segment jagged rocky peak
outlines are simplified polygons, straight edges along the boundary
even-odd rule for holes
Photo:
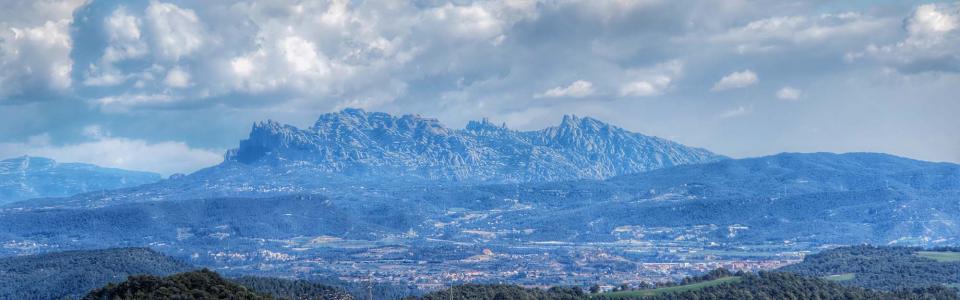
[[[476,134],[495,133],[509,131],[505,123],[498,125],[493,123],[487,118],[483,118],[479,121],[473,120],[469,121],[465,128],[466,131]]]
[[[289,148],[299,144],[308,143],[308,136],[304,134],[301,130],[293,126],[288,125],[284,125],[272,120],[268,120],[254,123],[248,138],[241,141],[238,148],[229,150],[225,155],[225,161],[237,161],[245,163],[250,163],[256,161],[274,149],[283,148]]]
[[[702,149],[692,148],[667,140],[636,134],[589,117],[565,116],[559,125],[536,131],[514,131],[485,119],[469,122],[464,129],[454,130],[444,126],[436,119],[413,115],[394,116],[380,112],[369,112],[359,109],[346,109],[321,115],[313,126],[304,130],[270,121],[255,124],[249,138],[241,142],[238,148],[227,152],[226,162],[238,162],[246,164],[264,164],[290,172],[307,168],[312,172],[364,177],[390,177],[397,176],[441,180],[494,182],[523,182],[589,178],[602,179],[617,175],[640,172],[676,165],[706,162],[724,158]]]
[[[623,131],[621,128],[614,126],[590,117],[579,117],[575,115],[564,115],[559,126],[552,127],[545,129],[551,137],[568,135],[596,134],[602,131]]]
[[[348,108],[341,111],[321,115],[310,129],[321,135],[332,135],[350,133],[378,131],[380,133],[404,135],[427,134],[447,135],[452,132],[445,127],[436,119],[423,117],[419,115],[405,115],[398,117],[382,112],[367,112],[361,109],[353,108]]]
[[[590,130],[597,130],[604,127],[608,127],[611,125],[590,117],[579,117],[575,115],[564,115],[560,125],[561,128],[579,129]]]
[[[651,144],[661,144],[663,148],[658,150],[648,149],[639,151],[649,154],[655,154],[659,151],[663,151],[669,148],[686,148],[685,146],[669,141],[631,132],[590,117],[578,117],[574,115],[565,115],[558,126],[549,127],[541,131],[541,143],[555,147],[570,147],[580,149],[584,151],[611,151],[620,152],[633,150],[624,148],[630,148],[645,147]],[[697,149],[689,149],[696,152]]]
[[[266,121],[258,122],[254,124],[252,132],[258,135],[267,136],[279,136],[289,138],[297,135],[297,132],[301,130],[291,125],[287,125],[271,120]]]

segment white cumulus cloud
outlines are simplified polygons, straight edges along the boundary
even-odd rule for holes
[[[957,16],[948,12],[940,11],[935,4],[926,4],[918,7],[915,11],[913,17],[908,20],[907,27],[908,31],[913,35],[936,35],[951,31],[957,28]]]
[[[203,44],[205,38],[202,25],[196,13],[192,10],[179,7],[174,4],[152,1],[146,10],[146,18],[153,33],[154,42],[160,55],[171,60],[177,60],[198,50]]]
[[[662,94],[665,88],[667,88],[671,82],[671,78],[666,76],[659,76],[648,80],[640,80],[627,83],[622,86],[619,91],[621,96],[634,96],[639,97],[654,96]]]
[[[673,82],[682,75],[684,67],[683,61],[677,60],[672,60],[656,64],[656,65],[647,68],[633,69],[627,71],[627,77],[633,79],[621,84],[619,91],[619,95],[623,97],[646,97],[663,95]]]
[[[872,32],[880,31],[893,26],[895,20],[888,18],[879,18],[852,12],[834,14],[782,16],[771,17],[753,21],[743,26],[730,29],[723,33],[710,37],[709,41],[730,44],[735,47],[737,53],[743,54],[767,52],[801,46],[835,43],[867,36]]]
[[[105,31],[108,33],[110,43],[104,54],[103,60],[106,64],[121,61],[125,59],[141,57],[148,52],[147,45],[141,39],[141,19],[132,15],[127,12],[126,8],[120,7],[113,12],[104,22]]]
[[[446,5],[434,8],[427,15],[428,19],[436,24],[440,28],[445,29],[447,33],[454,37],[462,39],[475,39],[482,40],[496,38],[500,36],[504,26],[501,20],[494,15],[488,8],[476,3],[469,5],[455,5],[448,3]]]
[[[777,98],[785,100],[799,100],[802,94],[802,91],[798,89],[786,86],[778,90],[776,94]]]
[[[184,88],[190,86],[190,74],[186,71],[179,67],[174,67],[169,70],[166,75],[164,82],[167,86],[177,88]]]
[[[577,98],[589,96],[594,94],[593,84],[591,82],[582,80],[577,80],[567,86],[555,87],[534,96],[540,98],[546,97],[547,98],[570,97]]]
[[[882,45],[869,44],[863,51],[847,53],[845,58],[849,63],[862,58],[874,59],[890,66],[903,73],[918,73],[934,71],[960,72],[960,55],[957,50],[960,46],[960,4],[925,4],[917,7],[910,16],[904,20],[907,37],[900,41],[892,44]]]
[[[717,116],[722,119],[735,118],[744,116],[749,115],[753,111],[752,107],[738,106],[738,107],[728,110],[722,112]]]
[[[72,12],[85,2],[80,0],[54,2],[40,1],[19,1],[9,0],[0,5],[0,9],[7,10],[0,13],[0,104],[7,98],[24,96],[26,94],[47,92],[62,93],[68,90],[72,84],[71,74],[73,63],[70,54],[73,44],[69,29],[73,19]]]
[[[747,87],[757,83],[759,79],[756,73],[750,70],[739,71],[734,72],[723,77],[717,82],[714,85],[711,90],[714,91],[720,91]]]

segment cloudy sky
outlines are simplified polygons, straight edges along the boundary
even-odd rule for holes
[[[351,107],[400,114],[415,113],[436,118],[454,128],[483,117],[529,131],[557,124],[564,114],[592,116],[636,132],[660,136],[734,157],[758,156],[788,151],[884,152],[927,160],[960,162],[960,2],[856,0],[844,1],[647,0],[573,1],[563,0],[427,1],[93,1],[3,0],[0,9],[0,157],[26,154],[162,173],[187,172],[220,162],[222,151],[235,146],[256,120],[272,119],[298,126],[310,125],[320,113]]]

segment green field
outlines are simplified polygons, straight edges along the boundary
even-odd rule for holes
[[[633,291],[623,291],[602,293],[603,296],[614,299],[626,299],[650,296],[658,295],[668,293],[673,293],[689,291],[702,289],[708,287],[715,286],[727,283],[734,283],[742,281],[740,276],[731,276],[714,280],[679,286],[667,287],[654,289]]]
[[[840,281],[845,281],[854,279],[856,275],[853,273],[843,273],[845,274],[840,274],[832,275],[821,277],[822,278],[831,281],[839,282]]]
[[[960,262],[960,252],[945,252],[923,251],[920,251],[916,253],[917,256],[933,259],[939,262]]]

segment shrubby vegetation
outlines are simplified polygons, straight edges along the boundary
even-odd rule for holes
[[[857,287],[848,287],[821,279],[804,277],[796,274],[780,272],[761,272],[756,274],[750,273],[739,273],[741,280],[693,290],[673,292],[652,293],[655,289],[610,292],[606,293],[588,294],[578,288],[552,288],[547,290],[526,288],[513,285],[464,285],[428,294],[420,298],[408,298],[427,300],[465,299],[478,300],[523,299],[594,299],[598,300],[617,299],[650,299],[654,300],[705,299],[841,299],[849,300],[866,299],[959,299],[955,290],[939,286],[919,289],[890,292],[875,291]],[[689,284],[708,281],[706,277],[685,280]],[[719,279],[711,275],[712,280]]]
[[[222,299],[251,300],[271,299],[273,298],[265,294],[260,294],[238,284],[225,279],[214,272],[203,268],[204,270],[176,274],[168,277],[160,277],[148,275],[138,275],[129,277],[127,281],[117,284],[109,284],[105,287],[94,290],[84,297],[83,300],[121,300],[144,299],[181,299],[185,300]]]
[[[272,296],[279,299],[328,299],[332,300],[353,299],[345,290],[310,281],[302,280],[293,280],[265,277],[245,276],[231,280],[256,292]]]
[[[545,299],[554,300],[565,300],[588,299],[588,294],[578,287],[555,287],[548,289],[529,289],[514,285],[489,285],[468,284],[451,287],[452,288],[427,294],[419,298],[412,297],[406,298],[409,300],[416,299],[429,300],[468,299],[509,300]]]
[[[635,287],[631,287],[627,284],[623,284],[613,289],[612,292],[620,292],[628,295],[632,292],[642,291],[640,294],[650,294],[654,292],[659,293],[665,291],[676,291],[685,290],[681,288],[700,286],[700,284],[705,284],[730,282],[722,279],[734,279],[738,280],[745,274],[741,271],[733,273],[723,268],[719,268],[711,271],[703,275],[687,277],[678,282],[670,281],[655,283],[642,282]],[[589,291],[594,294],[599,293],[600,289],[599,284],[589,287]]]
[[[221,277],[218,273],[206,269],[176,274],[166,277],[162,277],[147,275],[132,276],[122,283],[116,284],[111,283],[104,287],[91,291],[82,300],[121,300],[144,299],[180,299],[184,300],[198,299],[266,300],[273,299],[308,300],[352,300],[353,298],[340,289],[307,281],[257,277],[244,277],[232,280]]]
[[[958,299],[957,294],[954,290],[942,287],[935,287],[907,291],[887,292],[876,291],[855,287],[848,287],[824,280],[804,277],[796,274],[780,272],[761,272],[757,274],[744,274],[740,282],[708,287],[698,290],[675,293],[666,293],[642,298],[657,300],[692,299],[819,299]],[[608,298],[601,295],[594,299],[624,299],[622,298]]]
[[[414,285],[405,285],[386,283],[352,282],[345,281],[334,278],[309,278],[308,281],[315,284],[330,286],[344,289],[356,299],[401,299],[405,297],[421,295],[424,292]]]
[[[852,279],[840,281],[841,284],[883,290],[911,289],[939,285],[960,283],[960,262],[939,262],[935,260],[917,255],[921,248],[901,247],[878,247],[863,245],[828,250],[807,256],[802,263],[788,266],[779,270],[808,276],[819,277],[842,274],[854,274]],[[954,251],[959,249],[953,248],[937,248],[928,251]]]

